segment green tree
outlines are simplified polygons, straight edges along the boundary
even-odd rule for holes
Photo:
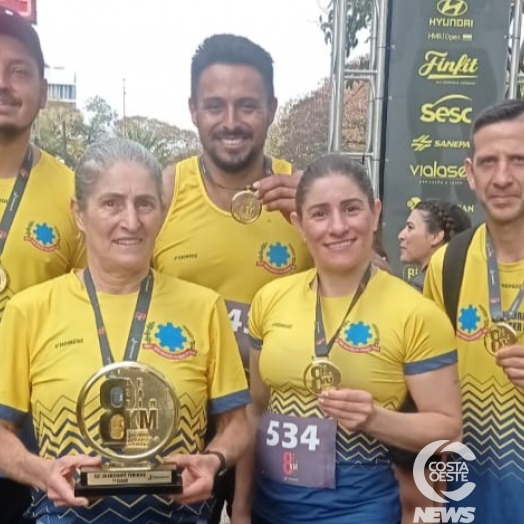
[[[86,146],[90,145],[108,138],[112,135],[114,126],[117,119],[117,112],[101,97],[97,95],[88,99],[84,106],[85,119],[84,130],[83,132]]]
[[[348,0],[348,6],[346,21],[346,56],[349,56],[351,50],[355,48],[359,43],[357,33],[363,29],[369,27],[371,20],[373,0]],[[331,0],[326,15],[321,15],[319,20],[321,28],[324,34],[326,43],[331,43],[333,35],[334,3],[337,0]]]
[[[283,158],[293,163],[295,167],[302,169],[319,156],[326,153],[328,148],[329,124],[329,100],[330,96],[329,81],[326,79],[314,90],[304,96],[295,98],[284,105],[270,131],[266,147],[268,154]],[[365,144],[369,87],[366,82],[356,81],[346,88],[344,100],[344,113],[342,135],[343,140],[342,149],[346,151],[363,151]]]
[[[40,147],[46,151],[62,160],[68,166],[73,167],[85,149],[84,130],[84,119],[82,114],[74,105],[65,103],[53,102],[49,102],[46,108],[41,111],[33,129],[33,141]]]
[[[199,141],[197,135],[192,131],[179,128],[166,122],[141,116],[133,116],[117,121],[115,127],[115,132],[117,136],[121,136],[142,144],[145,147],[154,155],[163,166],[175,162],[192,155],[200,151]]]

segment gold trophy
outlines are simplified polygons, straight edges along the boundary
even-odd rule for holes
[[[308,366],[304,373],[303,379],[306,389],[315,396],[319,396],[323,392],[329,390],[337,389],[341,381],[341,373],[337,366],[331,362],[326,358],[315,358]]]
[[[491,353],[495,354],[499,349],[516,344],[518,340],[517,332],[508,324],[503,322],[497,322],[489,327],[484,339],[484,343],[487,350]]]
[[[77,416],[80,432],[91,447],[108,461],[98,468],[80,468],[80,478],[75,487],[75,496],[94,497],[128,494],[138,495],[147,494],[174,494],[182,492],[181,472],[175,467],[158,465],[159,455],[172,440],[177,429],[179,420],[179,404],[172,384],[159,372],[144,364],[127,361],[107,365],[94,374],[81,389],[77,404]]]
[[[260,217],[262,210],[262,205],[256,196],[253,190],[249,188],[240,191],[233,196],[231,203],[231,214],[237,221],[246,224],[253,223]]]

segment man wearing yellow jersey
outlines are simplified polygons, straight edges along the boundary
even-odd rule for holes
[[[187,159],[166,171],[166,200],[171,201],[163,228],[159,234],[153,263],[158,270],[212,288],[225,298],[231,322],[247,369],[249,350],[247,316],[251,300],[260,287],[276,278],[303,270],[311,263],[299,235],[284,217],[293,209],[296,179],[288,162],[264,156],[264,144],[277,107],[277,100],[274,95],[272,58],[266,51],[246,38],[230,35],[215,35],[205,40],[194,55],[191,68],[191,94],[189,105],[193,121],[198,130],[203,149],[202,156]],[[231,215],[231,203],[236,194],[253,185],[264,208],[258,220],[248,224],[239,222]],[[226,478],[216,490],[217,500],[215,515],[210,522],[219,522],[224,499],[232,500],[233,480]]]
[[[47,84],[44,78],[44,61],[38,36],[30,24],[16,14],[0,8],[0,218],[0,318],[9,299],[16,293],[30,286],[47,280],[69,271],[82,258],[78,245],[78,233],[69,207],[73,193],[73,177],[71,172],[60,162],[29,143],[31,127],[39,111],[46,103]],[[22,513],[30,504],[29,490],[5,478],[0,478],[0,512],[2,524],[22,523]]]
[[[470,495],[456,502],[453,506],[475,508],[475,524],[518,523],[524,521],[524,390],[524,349],[522,336],[524,332],[524,308],[522,304],[524,275],[524,123],[524,100],[508,100],[487,109],[477,117],[472,127],[471,154],[465,164],[469,184],[485,210],[486,222],[475,233],[468,250],[458,306],[456,335],[460,376],[463,396],[464,432],[463,442],[473,451],[475,458],[466,462],[467,480],[475,486]],[[423,292],[444,308],[442,276],[445,247],[432,257]],[[448,490],[456,489],[465,482],[452,482]]]

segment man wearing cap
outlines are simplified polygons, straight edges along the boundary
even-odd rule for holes
[[[44,77],[44,60],[38,35],[32,26],[16,13],[0,8],[0,322],[7,301],[17,292],[70,271],[81,264],[83,250],[70,208],[74,187],[73,174],[64,164],[30,143],[31,128],[47,98],[47,83]],[[29,488],[0,477],[0,519],[3,524],[20,524],[24,521],[22,515],[30,503]],[[27,443],[34,438],[29,428],[23,428]],[[2,358],[0,347],[0,363]]]

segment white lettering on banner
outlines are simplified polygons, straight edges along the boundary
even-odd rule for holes
[[[280,444],[283,449],[295,449],[299,444],[307,446],[309,451],[315,451],[320,443],[317,431],[317,426],[311,424],[306,427],[297,440],[299,429],[296,424],[288,422],[283,422],[281,426],[279,420],[271,420],[267,428],[266,445],[270,447],[274,447]]]

